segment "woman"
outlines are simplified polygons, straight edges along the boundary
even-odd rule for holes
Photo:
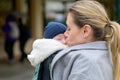
[[[91,0],[82,0],[74,3],[73,6],[71,6],[68,12],[67,19],[67,21],[66,22],[68,27],[65,33],[66,39],[66,43],[70,48],[63,50],[56,55],[53,60],[51,66],[51,79],[54,80],[120,80],[120,75],[119,77],[120,71],[120,45],[119,47],[120,41],[120,25],[117,23],[109,19],[107,14],[104,8],[99,2]]]

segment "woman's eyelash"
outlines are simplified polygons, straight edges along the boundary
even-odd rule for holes
[[[70,29],[71,28],[67,28],[68,32]]]

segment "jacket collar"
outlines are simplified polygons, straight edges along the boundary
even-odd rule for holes
[[[63,56],[72,51],[81,50],[107,50],[108,49],[107,46],[106,41],[94,41],[96,42],[85,43],[87,44],[82,44],[70,47],[63,50],[58,53],[54,58],[51,64],[51,71],[52,73],[52,69],[57,61],[58,60]]]
[[[70,47],[70,50],[78,50],[76,49],[81,50],[85,49],[89,50],[93,49],[98,50],[103,50],[108,49],[107,46],[106,41],[94,41],[96,42],[85,43],[87,44],[82,44]]]

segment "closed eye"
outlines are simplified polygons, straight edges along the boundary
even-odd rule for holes
[[[67,31],[70,31],[70,28],[68,26]]]

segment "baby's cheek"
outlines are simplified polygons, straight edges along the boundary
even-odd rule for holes
[[[59,40],[61,43],[65,44],[67,42],[63,39]]]

